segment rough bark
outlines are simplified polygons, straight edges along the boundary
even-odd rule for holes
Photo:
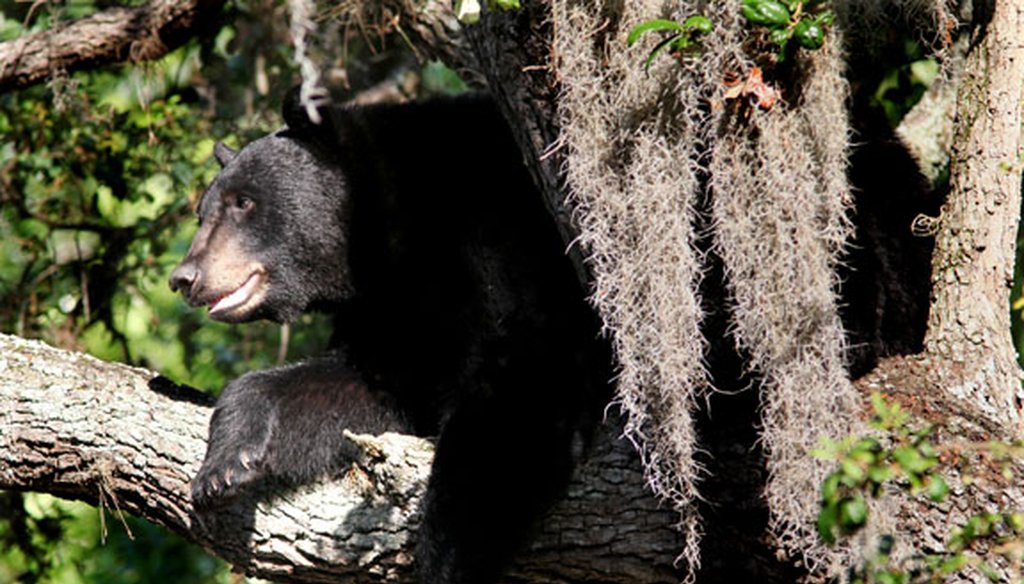
[[[65,23],[0,44],[0,93],[33,85],[54,76],[126,61],[137,62],[156,59],[185,43],[204,26],[216,21],[215,17],[224,4],[224,0],[153,0],[144,6],[133,8],[115,7],[69,23]]]
[[[994,12],[975,15],[987,17],[974,24],[956,99],[951,158],[951,188],[941,216],[932,268],[933,293],[923,354],[887,359],[857,382],[864,395],[878,390],[901,403],[920,420],[934,425],[934,442],[939,445],[943,471],[952,493],[943,503],[932,503],[922,496],[900,496],[894,509],[897,555],[941,552],[952,530],[980,512],[1024,509],[1024,493],[1018,480],[1006,478],[1021,474],[1021,461],[1000,461],[985,444],[994,438],[1019,439],[1021,434],[1021,375],[1011,337],[1008,306],[1021,201],[1022,105],[1024,98],[1024,48],[1018,40],[1024,32],[1024,5],[1000,0],[990,5]],[[1004,582],[1020,579],[1020,567],[997,558],[991,564]],[[950,582],[989,582],[979,571],[969,569],[950,577]]]
[[[252,575],[281,581],[412,582],[412,549],[419,517],[418,507],[432,459],[432,445],[424,439],[393,434],[352,437],[364,447],[364,459],[329,482],[295,488],[268,484],[217,513],[196,516],[189,501],[189,482],[202,459],[211,407],[204,395],[146,371],[48,347],[42,344],[0,334],[0,489],[41,491],[102,505],[109,512],[128,512],[164,526],[200,544]],[[629,444],[617,439],[618,429],[611,423],[580,469],[567,494],[544,518],[535,537],[516,559],[507,582],[676,582],[679,577],[671,563],[681,543],[672,527],[674,514],[661,509],[645,489],[639,463]]]
[[[1021,435],[1021,377],[1010,333],[1009,295],[1013,280],[1014,254],[1021,200],[1022,108],[1024,104],[1024,47],[1019,40],[1024,32],[1024,5],[1018,2],[998,1],[987,22],[976,23],[958,94],[951,165],[951,190],[941,218],[933,262],[933,298],[925,344],[934,384],[951,400],[971,405],[1007,436]]]
[[[983,512],[1019,511],[1024,508],[1024,486],[1018,478],[1024,470],[1024,461],[1000,458],[988,442],[994,438],[991,420],[963,401],[951,402],[933,385],[935,362],[921,356],[888,358],[875,370],[859,379],[856,384],[866,403],[871,393],[880,392],[903,406],[914,415],[911,425],[916,428],[931,424],[933,431],[929,438],[938,450],[940,463],[938,468],[950,487],[950,494],[941,502],[933,502],[922,493],[908,493],[906,485],[889,487],[882,509],[891,515],[882,519],[888,530],[879,532],[891,534],[895,542],[895,557],[907,568],[915,564],[914,556],[945,551],[952,532],[974,516]],[[1009,562],[988,546],[981,545],[967,551],[967,558],[984,557],[1000,578],[991,580],[975,569],[967,568],[945,578],[943,582],[962,583],[1019,582],[1022,576],[1020,565]],[[864,539],[862,553],[872,554],[877,541]]]

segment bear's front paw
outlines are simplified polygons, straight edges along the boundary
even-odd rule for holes
[[[235,453],[216,456],[210,451],[200,470],[192,482],[192,500],[195,508],[206,509],[227,503],[252,484],[266,475],[264,459],[264,454],[251,449],[243,448]]]
[[[224,504],[268,473],[268,455],[272,435],[275,404],[259,386],[246,383],[252,376],[236,381],[226,387],[211,418],[209,439],[206,455],[201,468],[192,482],[192,501],[197,508],[207,508]]]

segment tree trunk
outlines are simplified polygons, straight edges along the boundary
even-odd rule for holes
[[[933,441],[940,447],[943,474],[951,486],[949,498],[936,504],[919,495],[896,498],[892,517],[898,557],[945,551],[952,530],[976,514],[997,511],[1019,511],[1024,505],[1024,494],[1018,479],[1022,470],[1021,460],[1001,460],[986,444],[993,439],[1021,439],[1021,374],[1011,336],[1009,300],[1020,214],[1024,89],[1024,4],[1001,0],[994,3],[975,3],[975,23],[957,94],[951,157],[951,189],[941,215],[932,266],[932,299],[923,354],[890,358],[856,382],[862,393],[881,392],[902,403],[921,420],[935,426]],[[999,581],[1017,581],[1021,576],[1019,563],[1005,561],[991,550],[975,549],[999,573]],[[980,571],[968,569],[950,576],[950,582],[990,582]],[[992,14],[978,14],[983,4],[994,7]]]
[[[942,214],[933,261],[933,298],[925,344],[927,356],[935,364],[933,384],[951,400],[966,404],[985,417],[1007,437],[1021,436],[1021,375],[1011,337],[1009,295],[1012,286],[1016,240],[1021,205],[1022,107],[1024,103],[1024,46],[1020,41],[1024,32],[1024,6],[1020,2],[997,1],[990,22],[975,25],[958,95],[951,166],[951,192]]]
[[[42,344],[0,334],[0,489],[31,490],[96,503],[110,513],[128,512],[173,530],[251,575],[282,581],[323,582],[413,582],[412,548],[419,519],[419,504],[429,473],[434,447],[424,439],[393,434],[351,437],[364,448],[364,459],[329,482],[290,489],[268,484],[215,513],[197,516],[190,505],[189,482],[202,460],[211,407],[205,395],[147,371],[55,349]],[[680,577],[671,563],[681,544],[673,526],[674,513],[661,509],[645,489],[639,462],[630,445],[619,438],[620,428],[610,423],[569,487],[568,495],[543,518],[537,535],[515,561],[506,580],[510,582],[676,582]]]

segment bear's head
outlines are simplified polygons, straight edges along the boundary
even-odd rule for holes
[[[306,310],[329,306],[351,295],[347,262],[348,210],[347,186],[342,172],[320,138],[308,136],[300,123],[290,123],[288,128],[255,141],[237,152],[219,143],[214,153],[222,169],[203,195],[196,209],[200,225],[186,256],[170,275],[170,287],[182,293],[191,306],[208,306],[211,318],[227,322],[241,322],[262,319],[290,323]]]

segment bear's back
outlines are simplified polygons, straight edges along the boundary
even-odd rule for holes
[[[414,105],[372,107],[353,111],[351,119],[340,122],[340,146],[351,206],[349,261],[356,295],[337,318],[336,335],[345,344],[354,364],[371,383],[393,391],[421,429],[435,425],[447,399],[469,387],[488,392],[496,379],[544,370],[550,375],[588,358],[598,331],[553,220],[531,179],[505,122],[489,99],[470,97]],[[531,399],[528,386],[522,388],[523,399]]]

